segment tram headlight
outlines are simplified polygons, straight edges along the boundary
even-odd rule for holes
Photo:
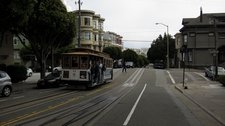
[[[87,71],[80,71],[80,79],[86,79],[87,77]]]

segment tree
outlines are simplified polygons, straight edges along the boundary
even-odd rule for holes
[[[147,58],[146,57],[142,55],[138,55],[138,60],[137,65],[138,67],[142,67],[148,65],[148,63],[149,63]]]
[[[128,50],[124,50],[122,53],[122,56],[125,61],[133,61],[136,66],[138,59],[137,61],[138,55],[135,51],[134,51],[130,49],[126,49]]]
[[[33,11],[34,3],[35,5],[35,0],[1,0],[0,3],[0,18],[0,44],[3,39],[3,34],[7,31],[9,31],[13,33],[18,32],[18,29],[24,26],[28,20],[29,17]]]
[[[103,49],[103,53],[104,52],[110,55],[110,57],[114,59],[115,60],[121,59],[122,55],[122,52],[120,48],[111,46],[110,47],[106,47]]]
[[[75,35],[75,18],[74,14],[70,13],[67,12],[66,8],[61,1],[62,0],[37,0],[37,2],[34,6],[33,11],[27,22],[25,27],[23,27],[21,34],[30,41],[30,45],[37,59],[41,66],[41,78],[44,78],[46,69],[46,60],[52,49],[55,49],[61,46],[65,46],[71,43]]]
[[[153,61],[160,60],[164,60],[162,61],[166,62],[167,48],[167,36],[165,32],[164,37],[161,36],[163,35],[159,35],[159,37],[155,40],[153,42],[147,53],[147,56],[150,62],[153,63],[155,62]],[[169,59],[174,58],[175,52],[175,41],[172,37],[172,36],[169,35]]]

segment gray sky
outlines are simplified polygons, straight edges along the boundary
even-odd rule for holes
[[[200,8],[202,5],[203,13],[225,13],[225,0],[81,0],[83,3],[81,8],[87,10],[93,10],[96,14],[100,14],[105,19],[104,26],[104,31],[111,31],[123,36],[123,40],[138,40],[151,41],[156,39],[160,34],[164,34],[166,31],[166,27],[161,25],[155,25],[156,22],[163,23],[169,26],[169,34],[173,35],[177,33],[182,26],[181,24],[183,18],[194,18],[200,15]],[[152,42],[135,42],[127,41],[129,42],[124,41],[124,46],[131,48],[141,48],[145,47],[149,48],[151,43]],[[63,0],[64,3],[69,11],[72,11],[78,9],[78,5],[75,5],[75,0]]]

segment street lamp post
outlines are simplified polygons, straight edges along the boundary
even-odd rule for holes
[[[156,25],[162,25],[166,27],[167,29],[167,57],[166,55],[167,61],[167,68],[169,68],[169,26],[165,24],[161,23],[156,23]]]
[[[216,79],[218,76],[218,56],[217,52],[218,54],[217,45],[217,36],[216,23],[216,19],[214,19],[214,34],[215,38],[214,36],[215,41],[214,45],[215,43],[214,47],[215,45],[214,49],[215,47],[214,51],[215,49],[214,54],[214,59],[215,71],[215,75],[214,79]]]

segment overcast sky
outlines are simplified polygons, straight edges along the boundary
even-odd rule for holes
[[[182,26],[181,24],[183,18],[195,18],[199,16],[200,12],[201,5],[203,9],[203,13],[225,13],[225,0],[81,0],[82,4],[81,9],[88,10],[93,10],[96,14],[100,14],[105,19],[104,26],[104,31],[111,31],[123,36],[123,40],[136,40],[151,41],[156,39],[160,34],[164,34],[166,31],[166,27],[161,25],[155,25],[156,21],[157,22],[165,24],[169,26],[169,34],[174,35],[177,33]],[[124,46],[131,48],[141,48],[145,47],[149,48],[151,43],[152,42],[142,42],[124,41]],[[75,0],[62,0],[66,6],[68,11],[78,10],[78,5],[75,5]]]

